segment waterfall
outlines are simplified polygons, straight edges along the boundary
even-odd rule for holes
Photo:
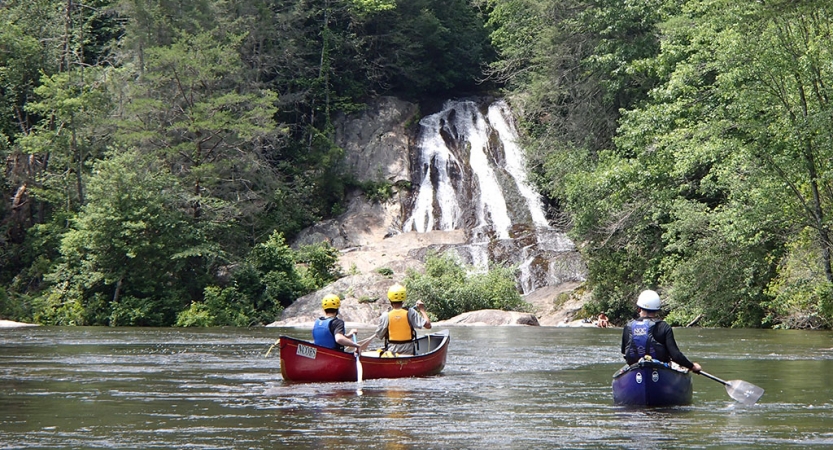
[[[549,224],[545,216],[540,196],[529,183],[526,172],[525,159],[521,149],[517,144],[518,135],[507,104],[501,100],[489,106],[488,115],[489,121],[497,132],[503,145],[505,156],[505,165],[508,172],[512,175],[519,190],[525,199],[535,225],[539,227],[549,228]]]
[[[406,231],[414,230],[420,232],[432,231],[435,227],[434,208],[436,201],[440,214],[438,230],[451,230],[457,227],[461,211],[453,185],[451,173],[459,173],[462,167],[461,163],[445,145],[441,134],[444,121],[442,116],[435,114],[424,118],[420,121],[421,131],[418,146],[420,152],[419,167],[421,174],[421,179],[412,215],[406,222],[403,228]]]
[[[583,280],[584,269],[574,245],[566,235],[553,229],[548,222],[541,198],[529,181],[523,149],[518,144],[518,134],[508,105],[502,100],[492,101],[486,107],[472,100],[446,101],[440,112],[426,116],[419,122],[420,128],[415,153],[418,159],[415,165],[413,185],[418,187],[411,201],[411,211],[402,228],[403,232],[464,229],[468,236],[468,243],[454,249],[463,261],[485,270],[490,261],[513,264],[518,268],[518,284],[525,295],[542,286],[572,280]]]
[[[487,116],[482,113],[478,104],[473,101],[448,101],[441,112],[427,116],[420,121],[420,132],[417,145],[419,174],[418,189],[412,212],[403,227],[403,231],[452,230],[468,224],[471,228],[488,228],[501,239],[508,239],[512,224],[523,222],[523,218],[513,218],[512,214],[530,217],[536,226],[548,227],[540,197],[528,183],[522,150],[516,144],[517,136],[506,102],[498,101],[489,106]],[[527,210],[511,212],[505,193],[509,182],[524,200]],[[460,204],[468,204],[474,208],[468,212]],[[474,218],[466,217],[473,212]]]

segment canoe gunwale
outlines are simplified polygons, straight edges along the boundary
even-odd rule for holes
[[[628,372],[631,371],[643,368],[654,368],[668,370],[680,373],[681,374],[686,374],[690,372],[690,370],[674,363],[668,363],[656,360],[646,360],[640,359],[638,362],[631,365],[625,365],[613,374],[614,379],[622,376]]]

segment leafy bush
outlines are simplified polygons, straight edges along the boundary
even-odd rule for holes
[[[249,292],[252,296],[260,297],[254,301],[260,310],[269,309],[272,304],[287,306],[296,300],[305,291],[301,276],[297,271],[295,253],[286,243],[282,233],[274,232],[265,243],[256,245],[249,256],[247,263],[251,266],[253,272],[248,275],[255,286],[248,286],[249,291],[256,288],[257,292]]]
[[[275,231],[264,243],[256,245],[246,259],[233,269],[230,285],[226,287],[210,286],[205,288],[202,302],[192,302],[189,307],[177,315],[176,326],[247,326],[257,323],[269,323],[279,317],[284,307],[303,295],[319,288],[337,278],[338,251],[325,243],[305,246],[296,252],[287,245],[282,234]]]
[[[131,296],[125,296],[118,301],[110,304],[111,311],[110,316],[108,321],[110,326],[165,326],[171,324],[166,318],[165,311],[170,309],[166,307],[164,300],[160,301],[155,301],[148,299],[141,299]]]
[[[790,250],[782,259],[778,267],[778,274],[768,286],[767,293],[772,298],[766,305],[771,312],[768,318],[776,328],[830,328],[833,323],[833,306],[831,302],[833,288],[818,268],[822,256],[813,242],[811,230],[807,229],[786,246]]]
[[[249,298],[243,294],[235,287],[220,288],[215,286],[205,288],[205,298],[204,303],[192,302],[189,308],[179,313],[177,317],[176,326],[187,327],[230,326],[244,327],[255,323],[273,319],[280,314],[281,307],[276,305],[273,309],[266,311],[257,311]]]
[[[362,190],[369,201],[381,203],[386,201],[393,197],[394,193],[393,186],[389,181],[367,181],[360,184]]]
[[[464,265],[449,255],[430,254],[426,257],[425,274],[410,270],[404,280],[409,292],[408,298],[413,301],[422,300],[431,314],[439,320],[444,320],[469,311],[484,309],[497,309],[511,311],[528,311],[530,305],[523,300],[517,288],[512,268],[500,266],[492,268],[487,273],[478,273],[473,266]]]
[[[3,287],[0,287],[0,319],[6,319],[15,321],[28,322],[32,322],[33,302],[31,297],[25,294],[16,294],[7,292]]]
[[[338,265],[339,251],[326,242],[322,242],[314,244],[301,246],[296,253],[295,261],[300,264],[297,269],[301,278],[305,291],[310,292],[321,288],[340,277],[340,269]]]
[[[180,327],[206,327],[211,326],[215,323],[207,305],[203,303],[192,302],[189,308],[178,313],[175,326]]]

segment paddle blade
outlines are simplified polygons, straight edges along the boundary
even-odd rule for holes
[[[740,380],[730,380],[725,385],[726,390],[730,397],[737,401],[746,405],[752,405],[756,403],[764,393],[763,389],[750,383]]]
[[[362,364],[360,360],[360,353],[358,350],[355,354],[356,361],[357,381],[357,391],[358,395],[362,395],[362,389],[361,391],[363,376],[363,368]],[[354,343],[358,342],[355,334],[352,337]]]

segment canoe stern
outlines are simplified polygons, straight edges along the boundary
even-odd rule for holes
[[[671,406],[692,404],[693,388],[690,370],[673,368],[668,363],[653,361],[640,361],[633,365],[624,367],[614,374],[612,385],[613,391],[614,403],[618,405],[647,406]]]

